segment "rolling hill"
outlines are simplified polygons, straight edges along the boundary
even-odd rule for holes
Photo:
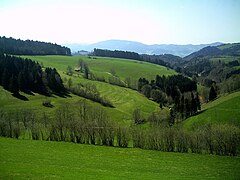
[[[240,96],[240,92],[237,92],[230,94],[219,98],[214,101],[210,102],[206,104],[202,107],[202,112],[198,115],[191,117],[184,121],[184,127],[188,128],[192,128],[201,126],[209,123],[218,124],[233,124],[239,126],[240,124]]]
[[[159,109],[159,104],[149,100],[137,91],[131,89],[113,85],[103,82],[87,80],[80,76],[76,73],[71,76],[66,75],[66,70],[69,65],[75,67],[79,58],[84,60],[88,65],[91,71],[95,74],[106,78],[112,76],[110,72],[113,67],[117,75],[123,82],[126,77],[130,77],[135,80],[142,76],[147,77],[150,79],[154,79],[157,74],[168,75],[177,74],[174,71],[161,66],[144,62],[122,59],[97,57],[96,59],[86,57],[52,56],[24,56],[43,64],[46,67],[55,67],[63,78],[71,78],[75,86],[79,83],[86,84],[90,83],[95,84],[100,94],[110,100],[113,104],[115,108],[105,108],[109,115],[114,121],[126,124],[130,124],[132,117],[132,113],[135,108],[140,108],[146,117],[151,112]],[[11,93],[5,90],[1,86],[0,92],[1,101],[0,106],[2,110],[12,110],[28,108],[32,109],[37,112],[45,112],[48,114],[52,115],[59,106],[63,103],[74,103],[83,98],[70,94],[70,97],[61,97],[55,96],[47,98],[52,101],[54,108],[47,108],[41,105],[46,98],[45,96],[37,94],[32,95],[20,93],[29,99],[29,101],[22,101],[12,96]],[[100,104],[91,102],[98,107]]]
[[[178,73],[168,68],[158,65],[140,61],[135,60],[131,60],[116,58],[100,57],[96,57],[80,56],[73,56],[69,57],[63,56],[23,56],[39,62],[44,64],[44,66],[49,67],[54,67],[63,74],[66,70],[68,66],[72,66],[73,68],[78,66],[77,64],[80,59],[85,61],[88,65],[90,69],[95,75],[104,77],[106,78],[111,76],[111,70],[114,70],[117,76],[123,81],[128,77],[132,77],[131,78],[136,81],[141,77],[144,77],[150,79],[155,79],[155,75],[173,75]]]
[[[225,56],[239,56],[240,54],[240,43],[233,43],[231,44],[224,44],[217,46],[208,46],[201,49],[200,50],[193,53],[185,57],[184,58],[185,61],[189,61],[196,58],[207,57]]]

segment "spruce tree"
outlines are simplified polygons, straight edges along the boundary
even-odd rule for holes
[[[211,86],[209,94],[209,101],[213,101],[217,96],[217,94],[214,87],[212,86]]]
[[[9,91],[10,91],[14,94],[18,94],[19,88],[18,89],[18,84],[17,80],[15,76],[12,76],[10,79],[9,86],[8,87]]]
[[[196,99],[194,97],[193,93],[191,93],[191,115],[194,115],[197,111],[197,106]]]

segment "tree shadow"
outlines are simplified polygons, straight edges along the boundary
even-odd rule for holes
[[[16,94],[17,93],[13,94],[12,95],[12,96],[18,99],[25,101],[29,101],[29,99],[25,96],[22,95],[18,93]]]
[[[64,92],[58,93],[54,92],[56,93],[53,93],[53,94],[62,98],[72,97],[69,92],[65,91]]]
[[[207,109],[203,109],[205,110],[202,110],[191,116],[192,117],[196,116],[203,113],[203,112],[207,111]]]
[[[22,91],[26,94],[30,95],[35,96],[35,95],[32,91],[26,90]]]

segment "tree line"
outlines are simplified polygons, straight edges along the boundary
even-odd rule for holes
[[[19,39],[15,39],[11,37],[9,38],[4,37],[6,36],[1,37],[0,35],[0,52],[8,54],[17,55],[71,55],[71,51],[69,48],[61,46],[56,44],[43,42],[38,41],[26,40],[24,41]]]
[[[76,85],[74,85],[71,81],[71,78],[69,78],[67,82],[68,86],[68,90],[72,93],[74,94],[99,103],[103,105],[103,106],[110,107],[114,107],[110,100],[109,100],[105,97],[101,96],[99,90],[98,92],[96,85],[94,84],[88,83],[84,84],[86,85],[79,83]],[[71,82],[71,86],[70,83],[70,81]]]
[[[115,51],[101,49],[97,49],[95,48],[92,54],[92,55],[97,56],[107,57],[122,58],[135,60],[144,61],[151,63],[160,65],[168,67],[171,67],[170,63],[166,62],[160,58],[164,57],[166,58],[165,56],[147,55],[145,54],[141,55],[137,53],[133,52],[126,51],[114,50]],[[166,56],[169,57],[171,56]]]
[[[162,123],[157,124],[152,122],[161,121],[158,116],[151,114],[148,118],[152,125],[148,128],[144,128],[134,123],[132,124],[130,128],[119,125],[112,121],[106,113],[103,108],[91,105],[86,100],[82,100],[72,105],[68,104],[64,104],[55,111],[55,115],[49,116],[44,113],[40,116],[37,116],[32,110],[21,110],[9,113],[0,111],[0,136],[13,138],[54,141],[62,141],[85,144],[100,145],[123,147],[124,148],[129,147],[132,143],[132,147],[146,149],[170,152],[193,153],[198,153],[224,155],[234,156],[238,155],[240,151],[239,147],[240,139],[240,130],[238,127],[231,125],[215,125],[207,124],[192,131],[188,131],[176,126],[172,127],[166,124]]]
[[[42,94],[49,95],[53,93],[58,93],[56,94],[64,93],[65,91],[62,80],[60,76],[55,68],[46,68],[44,72],[39,64],[29,59],[25,59],[18,57],[8,55],[4,54],[0,54],[0,85],[4,87],[4,89],[8,90],[14,94],[19,94],[19,91],[28,92],[36,92]]]

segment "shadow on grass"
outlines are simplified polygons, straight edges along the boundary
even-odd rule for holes
[[[64,92],[58,93],[54,92],[56,93],[53,93],[53,94],[62,98],[72,97],[69,92],[65,91]]]
[[[204,112],[208,110],[206,109],[204,110],[202,110],[191,116],[192,117],[196,116],[203,113]]]
[[[12,94],[12,96],[21,100],[25,101],[29,101],[29,99],[25,96],[22,95],[18,93],[19,94]]]

